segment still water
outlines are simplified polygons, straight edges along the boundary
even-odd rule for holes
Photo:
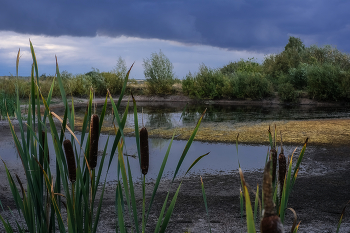
[[[182,126],[194,126],[204,109],[207,108],[207,112],[203,120],[202,124],[223,124],[228,127],[233,127],[237,124],[241,123],[248,124],[254,124],[259,122],[277,120],[300,120],[315,119],[346,118],[350,117],[350,107],[329,107],[325,108],[309,107],[289,107],[287,108],[279,107],[235,106],[213,105],[191,105],[187,106],[182,117],[181,116],[186,103],[168,103],[164,104],[146,103],[141,103],[138,109],[139,124],[142,125],[142,117],[143,123],[148,129],[159,128],[172,128]],[[188,152],[177,177],[181,177],[196,158],[209,152],[211,153],[205,157],[191,170],[191,174],[225,174],[238,171],[238,160],[243,170],[249,170],[262,169],[265,163],[268,147],[265,145],[248,145],[240,144],[237,152],[235,144],[202,142],[194,141]],[[153,138],[149,138],[150,158],[150,166],[147,178],[149,180],[155,179],[157,175],[170,141],[169,139]],[[10,169],[21,170],[21,163],[12,140],[0,141],[0,155]],[[168,161],[164,171],[164,176],[170,180],[173,176],[175,169],[187,142],[182,140],[174,140],[170,152]],[[141,176],[137,154],[136,142],[134,137],[125,137],[124,159],[129,159],[133,176],[138,180]],[[115,136],[101,135],[99,142],[99,150],[102,151],[109,136],[109,142],[107,146],[107,154],[105,162],[104,171],[105,172],[110,156],[110,153]],[[117,179],[117,155],[115,155],[107,180],[110,181]],[[54,151],[51,136],[48,136],[51,163],[54,164]],[[134,122],[132,108],[129,108],[127,127],[133,127]],[[111,112],[108,112],[103,126],[111,125],[112,116]],[[285,154],[291,154],[296,145],[287,145],[285,148]],[[85,112],[85,108],[77,108],[76,113],[77,117],[82,117]],[[120,108],[120,115],[125,109],[125,105]],[[96,112],[101,111],[102,106],[98,106]],[[76,132],[79,140],[80,140],[80,133]],[[70,134],[66,134],[66,138],[70,138]],[[312,151],[312,146],[307,148]],[[56,168],[52,165],[51,170]],[[299,148],[303,145],[297,145]]]

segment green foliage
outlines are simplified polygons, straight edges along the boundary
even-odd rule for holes
[[[282,100],[284,102],[296,102],[298,98],[298,94],[295,90],[292,84],[288,83],[283,83],[279,85],[278,89],[278,93],[280,100]]]
[[[123,76],[124,78],[126,74],[126,72],[124,76],[122,72],[113,73],[111,72],[102,72],[101,74],[104,79],[106,87],[110,92],[112,94],[120,94],[121,91],[123,86]]]
[[[259,99],[270,96],[272,93],[272,86],[270,82],[264,76],[259,73],[251,73],[244,72],[240,73],[236,73],[238,74],[232,78],[236,78],[236,97],[239,98],[244,98]]]
[[[172,91],[172,86],[174,83],[174,77],[173,66],[169,59],[160,51],[157,53],[152,53],[150,58],[143,59],[144,74],[146,78],[147,82],[146,82],[149,94],[170,94]]]
[[[293,85],[293,87],[300,90],[307,86],[307,69],[308,65],[304,63],[302,63],[296,68],[291,68],[289,71],[288,77],[288,81]]]
[[[91,83],[93,87],[96,94],[99,95],[105,95],[107,91],[106,83],[103,76],[102,75],[98,69],[93,68],[93,70],[85,74],[88,78],[88,79]]]
[[[256,62],[254,58],[250,58],[246,61],[242,59],[240,61],[236,62],[231,62],[227,65],[220,69],[220,70],[223,74],[228,75],[233,74],[237,72],[248,72],[250,73],[261,72],[262,68],[262,66],[258,63]]]
[[[185,78],[182,83],[183,92],[187,95],[198,98],[218,99],[222,97],[222,89],[224,86],[224,75],[219,71],[221,70],[213,69],[209,68],[202,63],[199,68],[199,72],[193,75],[190,72]]]
[[[310,97],[321,100],[339,100],[341,96],[341,92],[339,87],[340,79],[340,71],[339,67],[327,63],[320,65],[311,65],[308,67],[307,76],[308,80],[307,85],[308,93]]]

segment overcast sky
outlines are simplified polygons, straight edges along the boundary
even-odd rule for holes
[[[55,74],[55,55],[57,55],[60,68],[74,74],[88,72],[93,67],[103,71],[113,70],[119,56],[125,59],[128,66],[136,61],[130,77],[143,78],[143,59],[160,50],[170,59],[174,66],[174,70],[178,78],[183,78],[189,71],[196,72],[201,62],[212,68],[222,67],[230,62],[254,57],[261,62],[266,54],[281,52],[290,36],[300,37],[307,46],[314,44],[321,46],[329,43],[344,52],[350,52],[350,16],[349,18],[350,1],[340,0],[295,0],[291,1],[271,0],[213,0],[209,1],[201,0],[172,1],[168,0],[153,1],[77,0],[0,0],[0,75],[15,75],[15,61],[18,48],[21,48],[20,75],[28,76],[30,72],[31,57],[29,51],[29,38],[33,43],[38,61],[40,73]]]

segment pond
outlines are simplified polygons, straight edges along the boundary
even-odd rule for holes
[[[215,124],[227,127],[235,127],[236,124],[254,124],[265,121],[280,120],[306,120],[323,119],[346,118],[350,118],[350,107],[344,107],[278,107],[246,106],[214,105],[191,105],[187,106],[182,117],[181,116],[186,103],[140,103],[138,110],[139,125],[142,125],[142,116],[144,125],[149,129],[162,127],[165,128],[173,128],[181,126],[189,126],[194,127],[204,109],[207,108],[207,112],[205,116],[202,124]],[[237,153],[235,143],[217,143],[194,141],[188,152],[177,177],[182,177],[188,168],[197,157],[210,152],[207,156],[202,159],[191,171],[191,174],[227,174],[238,171],[238,160],[243,170],[253,170],[262,169],[265,163],[268,147],[267,145],[259,145],[239,144]],[[157,138],[149,138],[150,158],[150,166],[147,178],[149,181],[156,179],[157,175],[170,141],[169,139]],[[0,156],[6,163],[10,169],[21,170],[21,163],[12,140],[4,140],[0,142]],[[174,140],[163,176],[168,179],[172,178],[179,159],[186,145],[187,140]],[[124,159],[129,158],[133,176],[135,180],[140,179],[141,175],[137,154],[136,141],[134,137],[126,137],[124,153]],[[117,160],[115,155],[107,180],[110,181],[117,179]],[[114,140],[114,136],[109,136],[109,143],[107,148],[106,166],[109,161],[111,148]],[[102,151],[106,143],[108,136],[104,134],[100,136],[99,145],[99,150]],[[54,157],[54,152],[51,136],[48,136],[51,162],[53,165]],[[301,148],[302,144],[299,145],[285,145],[285,154],[290,155],[296,146]],[[131,107],[128,114],[127,127],[133,127],[134,121]],[[108,112],[103,126],[110,125],[113,117],[110,111]],[[85,108],[76,108],[76,114],[77,118],[82,117],[85,112]],[[125,103],[120,109],[120,113],[125,110]],[[98,106],[96,112],[100,112],[102,106]],[[316,149],[314,147],[309,147],[308,151]],[[51,170],[55,170],[55,166],[51,165]],[[80,141],[80,133],[76,132],[79,139]],[[67,138],[70,138],[69,134],[65,134]],[[103,167],[105,172],[107,166]],[[62,114],[58,110],[57,114]]]

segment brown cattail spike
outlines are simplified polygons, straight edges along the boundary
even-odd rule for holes
[[[272,168],[273,166],[272,173],[272,181],[274,184],[276,180],[276,176],[277,162],[277,152],[275,148],[272,148],[270,151],[270,160],[272,160]]]
[[[271,167],[271,161],[269,161],[265,166],[263,182],[264,204],[264,215],[262,220],[260,224],[260,227],[261,233],[282,233],[284,232],[282,223],[281,223],[280,219],[276,214],[276,213],[273,201],[273,197],[272,178],[270,171]]]
[[[140,140],[141,158],[141,166],[142,174],[146,175],[148,171],[149,163],[149,155],[148,138],[148,133],[146,128],[144,126],[140,131]]]
[[[64,149],[65,151],[68,168],[69,174],[69,179],[73,184],[76,180],[76,167],[75,158],[72,145],[70,141],[71,140],[66,139],[63,143]]]
[[[90,169],[94,169],[96,167],[97,163],[98,146],[99,136],[98,134],[99,130],[99,119],[98,115],[94,114],[91,116],[90,131],[90,150],[89,161]]]
[[[43,149],[45,150],[45,131],[42,131],[41,137],[42,135],[42,141]],[[47,149],[47,158],[48,164],[50,164],[49,151],[48,147]],[[45,153],[45,151],[43,152]]]

